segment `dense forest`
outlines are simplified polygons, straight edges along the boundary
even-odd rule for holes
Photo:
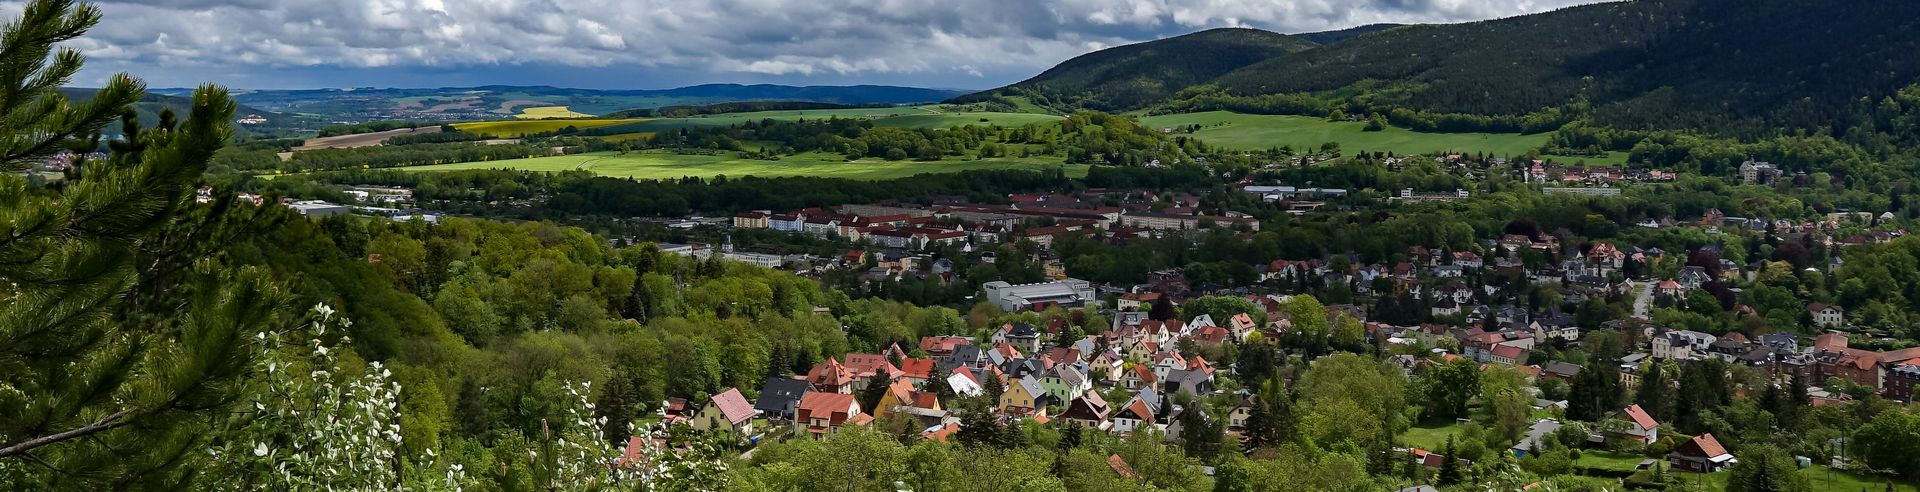
[[[1205,82],[1245,66],[1312,47],[1315,43],[1295,37],[1253,29],[1225,28],[1203,31],[1156,41],[1101,50],[1071,59],[1032,78],[1009,87],[1020,91],[1004,91],[1004,95],[1030,95],[1035,103],[1060,109],[1127,110],[1146,102],[1163,99],[1186,87]],[[953,99],[958,103],[973,103],[993,99],[989,92]]]
[[[1405,26],[1361,34],[1296,51],[1268,41],[1280,54],[1250,65],[1226,51],[1182,47],[1183,37],[1093,52],[1060,67],[1097,60],[1104,66],[1137,66],[1129,72],[1155,73],[1160,67],[1245,64],[1219,76],[1141,84],[1154,90],[1094,90],[1104,83],[1130,80],[1119,76],[1076,83],[1062,75],[1040,77],[962,99],[981,100],[1018,95],[1063,110],[1079,108],[1126,110],[1166,106],[1175,110],[1228,109],[1247,112],[1321,115],[1340,107],[1348,114],[1408,112],[1496,118],[1483,126],[1395,124],[1444,131],[1543,131],[1582,116],[1601,126],[1637,129],[1696,129],[1724,135],[1755,137],[1795,131],[1843,133],[1863,121],[1877,102],[1920,77],[1920,64],[1904,54],[1920,49],[1916,26],[1920,8],[1908,3],[1826,2],[1807,0],[1638,0],[1575,7],[1534,15],[1459,24]],[[1145,55],[1179,50],[1177,63]]]

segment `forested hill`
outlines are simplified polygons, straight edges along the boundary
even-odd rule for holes
[[[274,136],[318,126],[322,123],[311,119],[264,110],[243,104],[237,106],[235,113],[237,119],[257,118],[256,122],[234,126],[235,131],[242,134],[261,136]],[[160,113],[164,110],[170,110],[179,118],[185,118],[192,104],[190,96],[174,95],[151,92],[144,95],[133,107],[141,124],[150,127],[158,123]],[[90,100],[98,89],[91,88],[63,88],[59,91],[74,102],[79,103]],[[119,135],[121,128],[118,124],[101,129],[107,135]]]
[[[1300,38],[1256,29],[1221,28],[1160,40],[1111,48],[1075,57],[1034,77],[1007,87],[958,98],[957,102],[976,102],[1004,95],[1029,95],[1038,105],[1055,107],[1076,106],[1094,109],[1129,109],[1166,98],[1187,87],[1208,81],[1242,67],[1290,53],[1312,48],[1315,43]]]
[[[1404,24],[1378,23],[1337,30],[1296,34],[1292,36],[1318,44],[1328,44],[1359,36],[1373,33],[1402,26]]]
[[[1638,0],[1576,7],[1527,16],[1459,24],[1402,26],[1277,55],[1204,81],[1219,90],[1184,93],[1184,108],[1229,109],[1305,113],[1347,105],[1348,112],[1385,112],[1397,108],[1436,113],[1519,116],[1554,108],[1591,116],[1594,123],[1625,128],[1710,128],[1718,132],[1753,135],[1783,129],[1845,129],[1868,117],[1879,100],[1920,79],[1920,7],[1920,2],[1836,2],[1824,0]],[[1010,87],[1008,93],[1036,92],[1084,107],[1100,109],[1140,109],[1165,104],[1171,99],[1135,91],[1080,93],[1030,81]],[[1207,54],[1183,53],[1173,39],[1107,50],[1170,51],[1158,59],[1138,58],[1133,72],[1150,73],[1177,63],[1154,64],[1154,60],[1208,59]],[[1081,85],[1098,89],[1129,80],[1119,75]],[[1080,57],[1099,59],[1103,52]]]

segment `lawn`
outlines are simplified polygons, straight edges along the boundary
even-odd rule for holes
[[[1646,456],[1627,453],[1621,453],[1598,449],[1581,450],[1581,457],[1575,461],[1575,465],[1600,469],[1630,472],[1635,471],[1640,463],[1648,459]]]
[[[1818,465],[1800,469],[1799,474],[1806,477],[1813,490],[1855,492],[1880,492],[1888,490],[1885,478],[1843,471],[1833,470],[1826,466]],[[1725,490],[1730,473],[1724,471],[1705,475],[1682,472],[1676,472],[1686,480],[1704,484],[1706,490]],[[1897,492],[1909,492],[1920,491],[1920,486],[1913,483],[1896,481],[1893,489]]]
[[[1367,133],[1364,122],[1331,122],[1315,117],[1278,115],[1256,115],[1217,111],[1144,117],[1142,123],[1153,128],[1173,128],[1198,124],[1204,127],[1192,135],[1212,145],[1238,150],[1259,150],[1289,145],[1296,149],[1316,149],[1325,142],[1338,142],[1344,152],[1369,151],[1389,151],[1398,154],[1429,154],[1441,152],[1485,152],[1501,156],[1519,156],[1538,148],[1548,140],[1548,134],[1444,133],[1424,133],[1391,126],[1381,131]],[[1625,153],[1616,153],[1605,158],[1560,158],[1564,161],[1617,164],[1625,161]]]
[[[771,111],[718,114],[679,118],[659,118],[633,122],[601,129],[601,133],[655,132],[707,126],[725,126],[768,119],[787,121],[802,119],[849,118],[869,119],[878,127],[923,128],[944,128],[967,125],[994,125],[1013,127],[1029,124],[1058,121],[1060,117],[1040,114],[993,112],[942,112],[932,106],[911,107],[860,108],[848,109]]]
[[[1465,429],[1465,424],[1451,421],[1426,421],[1413,424],[1401,437],[1406,445],[1435,452],[1443,452],[1448,436],[1462,434]],[[1460,439],[1456,436],[1456,446]]]
[[[491,135],[504,138],[518,137],[531,133],[549,132],[570,126],[582,129],[602,127],[646,121],[639,119],[596,119],[550,120],[514,120],[456,123],[454,127],[462,131]]]
[[[732,152],[721,155],[681,155],[663,151],[637,151],[623,155],[607,152],[551,157],[408,167],[403,169],[411,171],[438,171],[476,169],[511,169],[553,172],[571,170],[588,170],[604,176],[646,179],[675,179],[688,176],[710,177],[720,175],[733,177],[750,176],[772,177],[785,176],[808,176],[868,180],[890,179],[925,173],[952,172],[981,169],[1045,169],[1063,166],[1069,175],[1077,177],[1086,175],[1087,165],[1064,165],[1056,158],[1001,158],[981,160],[951,160],[934,162],[866,160],[847,162],[839,154],[807,153],[772,161],[743,158]]]
[[[520,114],[516,115],[517,118],[524,119],[536,119],[577,118],[591,117],[592,115],[573,111],[567,106],[544,106],[542,107],[529,107],[522,109]]]

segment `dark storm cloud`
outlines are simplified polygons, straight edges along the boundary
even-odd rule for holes
[[[164,87],[210,80],[245,87],[299,87],[357,85],[455,85],[487,80],[592,87],[648,87],[717,81],[817,84],[867,82],[978,88],[1014,81],[1086,51],[1222,26],[1250,26],[1284,32],[1307,32],[1381,22],[1453,22],[1540,12],[1590,0],[590,0],[137,0],[101,2],[108,19],[88,37],[72,44],[90,55],[94,69],[84,75],[98,80],[111,71],[130,71]],[[18,2],[0,2],[0,11],[10,16],[20,9]]]

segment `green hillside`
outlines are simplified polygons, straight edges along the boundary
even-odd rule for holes
[[[1526,135],[1507,133],[1425,133],[1390,127],[1380,131],[1364,131],[1365,122],[1329,122],[1323,118],[1279,115],[1254,115],[1216,111],[1144,117],[1142,123],[1153,128],[1180,128],[1198,124],[1201,129],[1191,134],[1211,145],[1234,150],[1261,150],[1286,146],[1298,149],[1314,149],[1327,142],[1337,142],[1348,153],[1361,150],[1391,152],[1402,155],[1422,155],[1449,152],[1480,153],[1501,156],[1518,156],[1538,148],[1548,140],[1545,134]],[[1623,160],[1623,154],[1610,159],[1590,159],[1595,163]]]
[[[1061,164],[1059,158],[1001,158],[929,162],[866,160],[848,161],[843,155],[827,153],[806,153],[773,161],[740,157],[738,151],[717,155],[688,155],[656,150],[620,154],[607,152],[549,157],[422,166],[399,168],[409,171],[444,171],[478,169],[508,169],[548,172],[580,170],[591,171],[602,176],[644,179],[674,179],[690,176],[709,178],[722,175],[733,177],[751,176],[766,177],[803,176],[867,180],[890,179],[925,173],[944,173],[986,169],[1039,169],[1064,168],[1069,176],[1085,176],[1088,165]]]
[[[1920,77],[1920,19],[1920,4],[1909,2],[1834,2],[1810,0],[1640,0],[1570,8],[1548,13],[1466,24],[1410,26],[1360,37],[1239,69],[1218,79],[1219,87],[1234,95],[1344,91],[1342,99],[1372,108],[1401,107],[1444,113],[1519,115],[1582,101],[1591,105],[1597,123],[1625,127],[1711,128],[1731,133],[1754,133],[1781,126],[1814,129],[1844,125],[1855,111],[1844,110],[1860,99],[1877,100]]]
[[[1222,109],[1270,114],[1324,115],[1335,109],[1389,115],[1396,126],[1440,131],[1547,131],[1578,118],[1606,128],[1703,129],[1722,135],[1763,136],[1802,130],[1838,134],[1876,116],[1880,101],[1920,79],[1920,2],[1834,2],[1822,0],[1633,0],[1573,7],[1534,15],[1460,24],[1400,26],[1326,35],[1326,44],[1312,45],[1308,35],[1289,36],[1245,30],[1213,31],[1110,49],[1078,57],[1025,82],[959,99],[969,102],[1022,94],[1056,110],[1085,109],[1184,112]]]
[[[1130,109],[1171,96],[1182,89],[1205,82],[1239,68],[1289,53],[1312,48],[1313,42],[1286,35],[1253,29],[1221,28],[1160,40],[1111,48],[1073,58],[1030,79],[996,90],[960,98],[955,102],[977,102],[999,96],[1027,96],[1042,106],[1117,110]]]

